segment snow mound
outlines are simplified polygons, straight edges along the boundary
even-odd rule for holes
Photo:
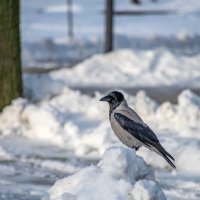
[[[34,104],[24,99],[18,99],[13,101],[12,105],[6,107],[0,115],[0,135],[4,137],[16,135],[35,140],[39,140],[45,143],[49,143],[64,148],[73,152],[74,156],[89,159],[99,160],[107,148],[114,145],[122,145],[113,132],[109,123],[108,116],[108,106],[98,101],[102,95],[98,93],[93,97],[81,94],[80,92],[65,88],[61,94],[49,100],[45,100],[37,104]],[[199,165],[200,161],[200,131],[200,97],[188,90],[185,90],[179,95],[177,104],[166,102],[160,105],[150,98],[143,92],[138,92],[136,96],[129,95],[125,93],[124,94],[129,104],[155,132],[164,148],[175,158],[177,170],[184,171],[189,171],[192,173],[200,173]],[[138,152],[145,160],[149,164],[155,167],[171,169],[166,161],[161,157],[145,148],[141,148]],[[193,155],[188,163],[188,156]]]
[[[168,129],[173,127],[174,130],[178,132],[183,136],[187,137],[191,137],[191,129],[192,131],[192,137],[200,138],[200,133],[199,135],[200,129],[200,122],[199,124],[200,118],[200,97],[188,90],[184,90],[178,97],[178,105],[174,105],[167,102],[161,105],[157,110],[155,114],[156,118],[161,122],[162,126],[165,126],[162,128]]]
[[[146,87],[144,86],[154,87],[163,85],[168,86],[194,87],[199,85],[200,71],[200,54],[191,56],[179,55],[175,55],[168,51],[163,49],[158,49],[154,50],[140,51],[120,50],[106,54],[95,55],[81,63],[70,69],[62,69],[52,72],[45,76],[24,75],[24,80],[26,87],[26,95],[32,97],[37,100],[45,97],[49,98],[62,92],[63,88],[67,86],[80,88],[81,87],[102,87],[129,87]],[[40,87],[42,83],[43,87]]]
[[[77,65],[72,69],[62,69],[56,72],[52,72],[50,76],[54,80],[59,80],[64,82],[68,85],[81,85],[86,86],[90,85],[105,86],[128,86],[144,86],[148,84],[150,86],[162,85],[185,84],[190,82],[191,85],[196,81],[192,80],[200,76],[198,61],[200,60],[200,55],[190,56],[182,56],[174,55],[170,52],[166,50],[162,49],[151,50],[143,51],[138,51],[140,52],[130,50],[120,50],[106,54],[101,54],[93,56],[92,57]]]
[[[116,199],[125,200],[165,200],[166,198],[159,185],[155,180],[154,173],[151,168],[147,166],[143,159],[140,157],[136,156],[135,151],[125,148],[116,147],[112,147],[105,152],[101,161],[97,166],[93,166],[87,167],[83,169],[71,176],[62,179],[56,182],[54,186],[49,189],[50,200],[73,200],[77,199],[86,200],[90,199],[97,200],[118,200]]]

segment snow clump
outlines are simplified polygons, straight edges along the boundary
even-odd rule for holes
[[[135,151],[131,149],[119,147],[112,147],[105,152],[102,159],[98,165],[86,167],[73,175],[62,179],[56,182],[54,186],[49,189],[49,195],[51,200],[90,200],[88,199],[97,200],[163,200],[167,200],[164,194],[160,188],[159,183],[155,181],[155,177],[154,172],[152,168],[148,167],[142,158],[136,155]]]

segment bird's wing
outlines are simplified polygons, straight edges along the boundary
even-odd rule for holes
[[[143,123],[143,121],[137,113],[129,107],[128,106],[124,109],[120,110],[116,111],[116,112],[128,117],[130,119],[138,123]]]
[[[161,145],[157,137],[151,129],[144,123],[140,123],[136,122],[128,117],[120,113],[114,113],[114,117],[121,127],[123,128],[134,137],[144,144],[144,145],[148,147],[152,150],[164,157],[169,163],[171,166],[175,168],[175,165],[171,162],[169,158],[171,158],[173,161],[174,159]]]
[[[133,136],[140,141],[148,146],[153,143],[159,143],[159,141],[157,137],[153,132],[146,124],[142,123],[135,122],[135,121],[124,115],[120,113],[116,113],[115,112],[114,117],[120,125],[121,126]]]

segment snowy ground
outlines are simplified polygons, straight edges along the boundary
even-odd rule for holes
[[[116,19],[116,47],[130,48],[135,50],[121,50],[105,55],[97,54],[70,69],[61,69],[42,75],[31,75],[24,74],[24,83],[26,99],[16,99],[0,113],[0,199],[11,200],[32,200],[60,198],[71,199],[78,197],[88,199],[87,195],[96,196],[97,187],[106,181],[113,190],[107,191],[103,188],[104,194],[115,199],[124,196],[128,198],[136,193],[135,200],[141,199],[156,198],[155,195],[162,195],[159,185],[169,200],[196,200],[200,198],[200,122],[200,98],[189,90],[185,90],[177,97],[177,105],[166,101],[160,105],[141,91],[135,95],[125,93],[129,103],[142,117],[156,133],[164,147],[175,157],[177,170],[172,170],[163,159],[145,149],[141,149],[137,155],[142,157],[147,164],[155,169],[156,184],[152,174],[147,170],[153,182],[136,180],[137,168],[148,169],[145,163],[133,165],[132,160],[144,162],[131,150],[125,149],[112,132],[108,120],[108,107],[98,100],[103,94],[96,92],[93,96],[83,94],[68,87],[97,87],[118,88],[130,86],[156,86],[192,88],[200,87],[199,44],[200,25],[198,27],[200,4],[198,0],[187,1],[179,0],[160,0],[158,4],[153,4],[148,1],[143,1],[142,9],[174,9],[178,11],[179,15],[156,17],[124,17]],[[104,9],[102,1],[98,0],[76,1],[74,9],[75,17],[75,41],[69,41],[66,37],[66,13],[65,0],[56,1],[52,0],[22,0],[22,37],[23,63],[24,67],[40,67],[48,69],[68,67],[79,61],[102,51],[103,19],[102,10]],[[135,6],[130,6],[129,1],[117,1],[116,8],[141,9]],[[87,189],[80,185],[87,180]],[[64,188],[69,182],[73,183],[70,187]],[[90,179],[91,175],[96,179],[95,183]],[[119,165],[113,165],[119,159]],[[112,196],[117,191],[119,196]],[[134,177],[129,171],[134,171]],[[119,191],[118,183],[122,186]],[[141,191],[146,196],[141,196]],[[90,185],[94,185],[93,190]],[[111,161],[108,157],[112,157]]]
[[[22,59],[24,68],[41,68],[50,69],[66,67],[70,67],[74,64],[92,55],[103,51],[104,39],[104,18],[103,11],[105,8],[104,1],[98,0],[78,0],[74,1],[74,28],[75,34],[73,42],[67,38],[66,13],[67,8],[65,0],[53,1],[55,0],[42,0],[38,1],[30,0],[22,0],[21,33],[22,31]],[[192,55],[200,52],[199,44],[199,40],[200,29],[198,25],[200,18],[200,5],[199,0],[192,0],[189,5],[187,0],[159,0],[158,3],[153,3],[149,0],[142,0],[143,4],[139,6],[130,3],[130,0],[115,0],[115,4],[116,10],[121,10],[125,9],[132,10],[136,10],[145,9],[150,10],[154,9],[159,10],[175,10],[177,14],[156,16],[145,16],[135,17],[131,16],[115,17],[115,49],[126,48],[130,48],[136,50],[140,50],[164,47],[171,51],[189,55]]]
[[[25,92],[26,96],[34,100],[38,100],[51,97],[60,93],[66,86],[74,88],[82,88],[82,90],[86,90],[90,88],[135,88],[156,87],[161,89],[162,87],[169,88],[168,91],[162,93],[167,93],[178,88],[182,89],[187,88],[200,88],[200,54],[196,54],[192,56],[174,54],[165,49],[161,49],[137,51],[133,51],[129,49],[125,50],[121,50],[107,54],[101,54],[95,55],[70,69],[62,69],[51,72],[47,74],[34,75],[30,74],[25,74],[24,77]],[[43,87],[40,87],[41,83]]]
[[[122,146],[112,132],[108,120],[108,109],[105,105],[98,101],[102,94],[96,93],[95,97],[79,94],[81,93],[66,88],[61,94],[49,100],[44,100],[40,103],[34,104],[27,100],[23,99],[17,99],[0,114],[0,127],[1,137],[0,141],[1,151],[1,160],[0,167],[2,172],[0,176],[1,194],[1,199],[39,199],[47,195],[47,189],[58,179],[69,175],[92,163],[96,164],[101,158],[106,149],[113,146]],[[129,103],[153,129],[157,134],[164,147],[176,158],[177,171],[172,171],[166,162],[160,157],[145,149],[141,149],[138,153],[147,163],[156,168],[156,177],[165,193],[168,198],[173,200],[184,199],[199,199],[200,191],[200,178],[199,174],[200,152],[200,138],[199,134],[200,128],[199,124],[200,116],[200,97],[188,91],[184,91],[178,98],[177,106],[168,102],[159,105],[142,92],[140,92],[135,96],[125,94]]]
[[[108,200],[106,199],[113,200],[118,199],[125,200],[130,199],[139,200],[144,199],[148,200],[153,199],[166,200],[166,198],[160,187],[158,182],[156,182],[154,172],[151,168],[146,165],[144,161],[141,157],[136,156],[135,152],[130,149],[120,148],[115,147],[109,149],[105,152],[101,161],[97,166],[91,166],[83,169],[73,175],[58,181],[56,183],[53,187],[49,189],[50,199],[54,200],[83,199]]]
[[[122,10],[126,9],[131,10],[150,10],[154,9],[158,10],[175,10],[179,14],[167,16],[159,16],[159,21],[157,16],[148,16],[136,17],[130,16],[116,17],[115,24],[115,30],[117,34],[143,37],[161,35],[159,36],[182,35],[195,35],[200,33],[200,29],[197,25],[199,21],[199,17],[200,4],[198,0],[191,0],[189,5],[187,0],[159,0],[156,4],[149,0],[142,0],[143,4],[139,5],[131,4],[129,0],[119,1],[121,0],[115,0],[115,6],[116,10]],[[24,42],[38,41],[42,39],[51,38],[61,41],[61,38],[66,38],[67,34],[66,9],[67,11],[66,0],[53,1],[55,0],[41,0],[37,3],[33,0],[22,0],[22,14],[21,18],[22,23],[21,26],[23,43]],[[79,38],[81,37],[102,36],[104,32],[104,21],[103,10],[105,10],[105,5],[103,0],[85,0],[84,2],[80,0],[76,0],[74,3],[74,21],[75,37]]]

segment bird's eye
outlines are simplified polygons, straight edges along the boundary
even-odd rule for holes
[[[117,100],[115,96],[112,96],[112,100],[113,102]]]
[[[113,96],[110,97],[112,98],[110,99],[115,100],[115,97]]]

